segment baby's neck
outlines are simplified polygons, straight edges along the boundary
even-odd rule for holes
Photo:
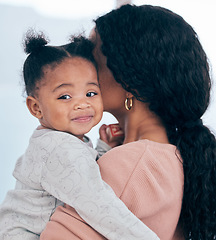
[[[83,141],[84,141],[84,134],[82,135],[77,135],[77,136],[71,133],[67,132],[69,134],[73,135]],[[37,128],[37,130],[45,129],[49,129],[51,128],[48,128],[42,125],[39,125]],[[53,130],[58,131],[60,130],[55,129],[52,129]]]
[[[45,127],[41,125],[40,124],[37,128],[37,130],[45,129],[49,129]]]

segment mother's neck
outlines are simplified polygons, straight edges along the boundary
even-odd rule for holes
[[[139,101],[135,100],[133,107],[130,111],[125,112],[125,114],[120,116],[116,116],[117,120],[118,120],[120,125],[124,130],[125,134],[125,138],[124,143],[127,143],[140,140],[142,139],[146,139],[157,142],[162,143],[169,143],[167,135],[166,130],[161,121],[160,118],[150,111],[147,105],[146,104]]]

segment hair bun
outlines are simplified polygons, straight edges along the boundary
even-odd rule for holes
[[[45,36],[43,32],[38,32],[40,33],[35,32],[33,29],[29,29],[26,34],[24,40],[24,50],[26,54],[29,54],[33,52],[36,52],[46,45],[49,41],[47,37]]]

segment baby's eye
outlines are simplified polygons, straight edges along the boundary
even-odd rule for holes
[[[62,95],[62,96],[57,99],[70,99],[72,97],[68,95]]]
[[[92,97],[99,94],[96,93],[96,92],[89,92],[85,95],[88,97]]]

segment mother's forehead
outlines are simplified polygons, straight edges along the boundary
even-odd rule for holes
[[[90,32],[89,36],[89,40],[96,45],[97,33],[96,28],[92,28],[92,30]]]

